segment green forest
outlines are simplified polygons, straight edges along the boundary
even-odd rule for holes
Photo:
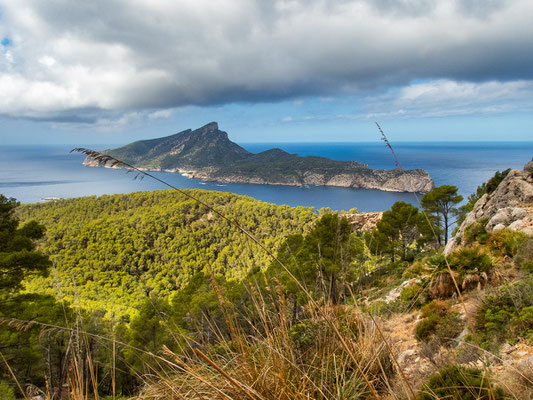
[[[251,267],[264,268],[269,262],[268,255],[255,244],[245,240],[239,230],[205,207],[179,193],[171,191],[157,191],[119,195],[73,199],[44,204],[23,205],[16,212],[22,221],[34,220],[48,228],[41,249],[49,256],[54,266],[48,278],[37,277],[25,283],[28,290],[60,297],[92,310],[103,310],[111,317],[118,318],[133,311],[146,296],[166,297],[186,283],[195,273],[208,271],[228,278],[242,278]],[[316,216],[312,208],[279,206],[228,193],[195,190],[190,193],[208,203],[229,218],[237,220],[239,224],[255,236],[265,246],[275,252],[285,236],[308,231]]]

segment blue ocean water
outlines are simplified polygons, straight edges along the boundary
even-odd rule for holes
[[[73,146],[0,146],[0,193],[26,203],[42,201],[45,197],[69,198],[73,197],[166,189],[163,185],[150,179],[134,180],[122,170],[83,167],[82,162],[84,157],[77,153],[68,153]],[[465,198],[497,171],[509,168],[521,168],[533,157],[533,142],[492,143],[444,142],[409,143],[403,142],[394,144],[395,151],[404,169],[421,168],[427,170],[437,185],[448,184],[456,185]],[[417,202],[413,194],[385,192],[376,190],[327,187],[297,187],[270,185],[238,184],[222,184],[214,182],[203,182],[186,178],[176,173],[155,172],[155,175],[180,188],[194,188],[225,191],[247,195],[266,202],[296,206],[328,207],[337,210],[356,207],[361,211],[377,211],[389,209],[395,201]],[[257,152],[277,147],[302,156],[317,155],[340,160],[354,160],[368,164],[371,168],[388,169],[395,168],[394,160],[389,150],[380,142],[370,143],[241,143],[248,151]],[[105,145],[96,148],[109,148]]]

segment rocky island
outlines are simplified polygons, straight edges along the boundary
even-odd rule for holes
[[[217,122],[213,122],[195,130],[188,129],[170,136],[155,139],[138,141],[119,148],[107,150],[103,152],[140,169],[156,171],[178,172],[188,177],[211,181],[302,186],[307,185],[332,186],[375,189],[387,191],[408,192],[426,192],[431,190],[434,185],[427,172],[421,169],[411,170],[377,170],[356,161],[341,161],[315,156],[300,157],[296,154],[290,154],[278,148],[255,154],[248,151],[230,140],[226,132],[219,130]],[[97,162],[86,158],[84,165],[93,167],[100,166]]]

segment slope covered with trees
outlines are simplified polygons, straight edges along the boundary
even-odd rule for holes
[[[26,282],[29,290],[61,296],[90,309],[103,309],[112,315],[120,316],[126,313],[148,295],[167,296],[185,283],[197,272],[211,270],[228,278],[242,277],[250,267],[265,267],[269,261],[265,252],[256,245],[245,240],[239,231],[203,206],[176,192],[162,191],[72,199],[54,203],[20,206],[19,217],[23,220],[33,219],[49,227],[42,247],[54,264],[50,278],[36,278]],[[251,198],[222,192],[194,191],[192,193],[239,223],[259,239],[262,244],[274,252],[286,235],[306,232],[316,216],[312,208],[280,206],[257,201]]]
[[[423,202],[423,210],[400,201],[387,210],[372,232],[356,232],[342,213],[280,207],[229,194],[200,191],[188,191],[246,228],[276,256],[269,256],[206,207],[173,192],[146,193],[69,200],[50,204],[25,206],[17,213],[26,221],[31,217],[39,220],[20,226],[13,217],[14,201],[6,203],[7,232],[18,232],[20,238],[7,247],[3,265],[9,272],[10,253],[26,243],[26,250],[33,251],[47,224],[47,236],[41,245],[55,265],[48,278],[36,276],[26,281],[27,292],[21,294],[16,283],[0,296],[12,306],[0,311],[0,348],[7,361],[0,365],[0,398],[12,399],[17,388],[41,388],[51,398],[94,399],[124,395],[146,400],[173,398],[334,399],[356,398],[463,399],[530,399],[533,395],[533,367],[527,354],[533,354],[532,237],[509,228],[488,232],[480,222],[467,231],[460,247],[446,255],[441,251],[447,216],[458,214],[454,186],[436,188]],[[46,275],[48,269],[43,267],[33,272]],[[23,383],[15,384],[13,375]]]

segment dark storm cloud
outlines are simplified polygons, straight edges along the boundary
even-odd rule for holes
[[[367,96],[395,87],[407,86],[414,80],[440,79],[478,83],[490,81],[507,82],[531,79],[533,74],[533,1],[466,0],[446,1],[414,0],[339,0],[331,1],[309,0],[275,1],[227,0],[223,1],[101,0],[82,2],[71,0],[21,0],[16,2],[0,0],[0,9],[3,20],[0,37],[9,37],[13,44],[0,52],[0,114],[37,118],[51,118],[75,114],[82,109],[123,110],[163,109],[192,104],[206,105],[233,102],[273,101],[310,95],[360,94]]]

